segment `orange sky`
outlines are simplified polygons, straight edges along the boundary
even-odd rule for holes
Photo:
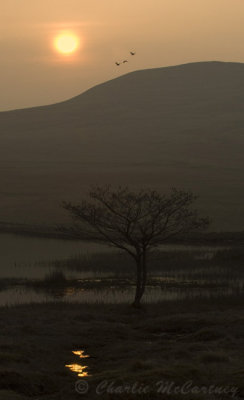
[[[244,12],[244,0],[104,0],[8,0],[0,3],[0,46],[1,52],[0,73],[0,109],[4,110],[52,103],[64,100],[80,93],[96,84],[134,70],[206,60],[218,60],[244,62],[244,52],[243,48],[244,30],[243,18]],[[71,56],[62,56],[54,51],[53,44],[54,37],[64,30],[71,30],[81,38],[82,44],[78,52]],[[130,62],[119,67],[115,66],[114,62],[129,57]],[[136,50],[138,54],[134,57],[129,56],[129,50]]]

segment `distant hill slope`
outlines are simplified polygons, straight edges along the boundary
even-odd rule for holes
[[[99,85],[72,99],[55,105],[0,113],[0,220],[15,222],[53,222],[64,219],[64,215],[58,204],[64,199],[77,199],[90,184],[106,182],[128,184],[135,186],[154,186],[165,191],[173,185],[188,188],[200,194],[200,207],[214,219],[213,227],[226,230],[244,229],[244,155],[244,64],[234,63],[204,62],[164,68],[137,71]]]

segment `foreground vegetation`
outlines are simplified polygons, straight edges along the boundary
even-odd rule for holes
[[[20,306],[0,309],[0,398],[5,400],[16,399],[69,400],[82,398],[75,390],[75,381],[84,379],[90,384],[90,390],[83,398],[125,399],[229,399],[234,397],[230,393],[222,395],[200,395],[162,394],[152,392],[145,394],[133,393],[104,393],[99,396],[95,394],[96,386],[104,380],[113,381],[115,386],[136,383],[143,385],[148,385],[154,390],[157,381],[173,382],[179,386],[190,380],[197,386],[218,385],[224,387],[238,387],[238,398],[244,397],[243,371],[244,353],[243,296],[208,300],[202,300],[163,303],[148,305],[141,310],[136,310],[126,305],[71,305],[63,303]],[[84,378],[78,378],[76,374],[64,366],[73,364],[86,365],[89,376]],[[84,350],[91,358],[81,359],[71,351]]]

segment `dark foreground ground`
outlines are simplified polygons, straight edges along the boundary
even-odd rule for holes
[[[32,399],[36,400],[117,399],[219,399],[244,398],[244,325],[243,298],[236,298],[209,300],[199,300],[148,305],[139,311],[125,305],[91,305],[51,304],[20,306],[0,309],[0,400],[21,400]],[[82,378],[64,366],[72,364],[86,365],[89,376]],[[71,351],[84,350],[91,358],[81,359]],[[85,381],[89,384],[89,391],[85,394],[81,393],[86,390]],[[176,385],[181,387],[178,394]]]

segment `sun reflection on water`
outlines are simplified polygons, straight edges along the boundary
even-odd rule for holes
[[[89,376],[87,371],[84,371],[89,367],[84,365],[83,366],[79,364],[75,363],[73,364],[68,364],[64,366],[67,368],[69,368],[70,371],[75,372],[78,376],[79,377],[85,377]],[[74,350],[76,351],[72,351],[72,353],[80,358],[89,358],[89,355],[85,355],[83,350]]]
[[[89,358],[89,355],[85,355],[83,350],[79,350],[77,351],[72,351],[73,354],[77,355],[81,358]]]
[[[79,377],[84,377],[88,376],[88,372],[84,371],[87,367],[88,366],[82,366],[78,364],[71,364],[69,365],[65,365],[65,367],[69,368],[71,371],[77,373]]]

